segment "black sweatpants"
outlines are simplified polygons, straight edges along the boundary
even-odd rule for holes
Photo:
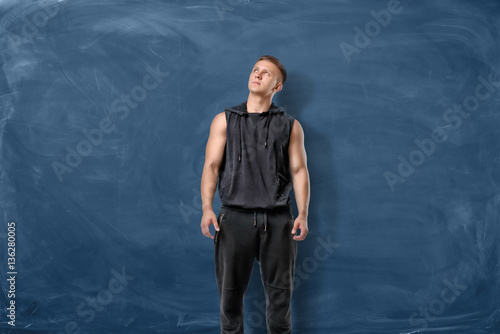
[[[266,318],[268,334],[286,334],[291,333],[292,326],[291,315],[291,302],[297,247],[297,243],[293,238],[291,231],[293,227],[293,217],[290,207],[269,211],[244,211],[221,207],[218,217],[220,230],[216,235],[214,240],[215,250],[215,272],[220,295],[220,316],[221,334],[237,334],[244,333],[244,300],[255,259],[259,261],[261,277],[266,297]]]

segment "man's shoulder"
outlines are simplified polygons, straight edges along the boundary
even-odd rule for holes
[[[214,117],[212,122],[212,126],[214,129],[218,129],[225,130],[226,126],[226,119],[225,112],[220,112]]]
[[[215,115],[214,119],[220,119],[224,118],[225,120],[225,116],[226,112],[224,110],[223,112],[219,112],[219,113]]]
[[[280,107],[279,106],[280,110],[279,115],[289,122],[293,122],[295,119],[295,117],[287,112],[284,108]]]

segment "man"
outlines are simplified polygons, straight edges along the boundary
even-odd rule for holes
[[[266,296],[266,315],[268,334],[291,333],[291,301],[297,246],[297,241],[304,240],[308,232],[308,211],[310,190],[303,131],[300,123],[272,103],[273,95],[282,90],[286,77],[286,70],[277,58],[270,56],[261,56],[253,68],[248,83],[249,94],[247,101],[216,115],[211,125],[201,183],[201,193],[203,209],[201,228],[203,235],[214,239],[216,278],[220,294],[220,317],[221,333],[228,334],[244,333],[244,300],[255,259],[259,261],[262,281]],[[213,210],[213,200],[218,182],[222,206],[217,217]],[[293,186],[299,216],[293,220],[289,193]],[[214,225],[215,237],[209,230],[209,225]]]

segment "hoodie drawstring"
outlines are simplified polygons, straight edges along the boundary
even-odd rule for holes
[[[272,114],[270,111],[269,113],[266,120],[266,135],[265,144],[264,144],[267,149],[267,144],[269,132],[269,128],[270,120]]]
[[[241,162],[242,160],[243,141],[242,134],[242,117],[248,117],[248,112],[245,112],[244,106],[240,109],[236,109],[236,107],[231,108],[227,110],[235,112],[238,116],[239,144],[238,161]],[[272,116],[276,111],[281,112],[282,110],[281,108],[277,108],[274,104],[271,104],[270,109],[264,113],[267,113],[267,118],[265,122],[266,135],[264,145],[266,148],[268,147],[269,131],[271,119]]]
[[[238,119],[239,125],[239,146],[238,161],[241,162],[242,156],[242,145],[243,147],[242,141],[243,143],[242,134],[242,117],[248,117],[248,115],[242,116],[244,115],[239,115]],[[266,136],[264,145],[267,149],[267,146],[269,135],[270,122],[271,116],[274,113],[270,112],[269,112],[266,119],[265,124],[266,132]]]
[[[267,215],[267,212],[264,212],[264,231],[267,231],[267,217],[268,219]]]
[[[239,121],[239,151],[238,155],[239,154],[238,158],[239,162],[241,162],[242,148],[242,132],[241,119],[241,115],[238,117]]]

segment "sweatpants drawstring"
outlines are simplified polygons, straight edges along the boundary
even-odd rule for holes
[[[267,231],[267,223],[268,219],[267,212],[263,212],[264,222],[264,231],[268,232]],[[257,227],[257,212],[254,211],[254,227]]]

